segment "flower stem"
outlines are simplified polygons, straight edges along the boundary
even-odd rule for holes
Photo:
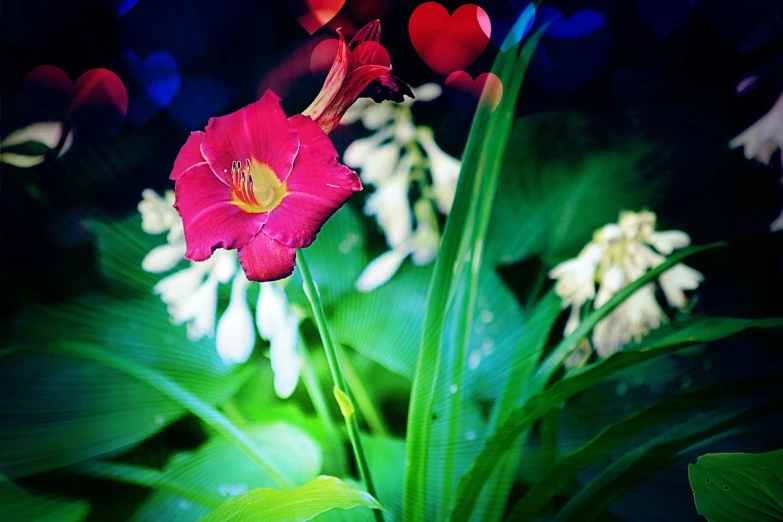
[[[361,379],[353,366],[344,349],[341,345],[337,344],[336,346],[342,368],[349,388],[353,393],[358,406],[364,417],[371,431],[376,434],[383,436],[389,436],[389,431],[384,421],[382,416],[375,406]]]
[[[345,455],[343,443],[343,437],[331,417],[328,406],[325,394],[318,381],[318,377],[312,365],[312,361],[309,349],[300,335],[298,341],[299,347],[298,351],[303,363],[302,368],[302,375],[304,383],[312,402],[317,415],[321,421],[338,456],[339,467],[338,472],[345,473],[343,462]]]
[[[328,327],[325,314],[318,290],[312,276],[303,251],[297,248],[297,262],[302,276],[304,291],[312,307],[314,318],[322,340],[335,387],[335,395],[343,415],[358,468],[368,493],[378,499],[371,477],[368,464],[363,450],[356,416],[353,411],[350,393],[340,366],[335,346]],[[376,518],[379,522],[383,522],[383,513],[379,510],[373,510]]]

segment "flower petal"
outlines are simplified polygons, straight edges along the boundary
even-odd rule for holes
[[[381,33],[380,20],[375,20],[368,23],[359,30],[353,37],[349,43],[348,47],[352,51],[360,44],[366,42],[379,42]]]
[[[338,31],[339,37],[338,49],[334,60],[323,86],[312,103],[302,114],[310,117],[317,121],[321,115],[329,106],[333,101],[337,95],[347,76],[350,58],[350,53],[347,45],[341,32]]]
[[[185,143],[179,152],[176,159],[169,179],[174,180],[178,179],[184,172],[196,165],[202,164],[206,161],[202,155],[201,150],[201,145],[206,135],[203,131],[193,131],[189,136]]]
[[[333,158],[337,158],[338,154],[332,142],[327,135],[313,119],[308,116],[300,115],[293,115],[288,120],[289,125],[297,131],[299,138],[300,146],[316,147],[323,150],[325,155]]]
[[[231,202],[232,193],[231,188],[219,181],[207,164],[192,168],[178,179],[175,187],[176,199],[175,206],[183,220],[184,231],[187,247],[185,258],[194,261],[202,261],[208,259],[217,248],[232,249],[243,247],[256,236],[267,218],[268,213],[246,213]]]
[[[375,65],[364,65],[350,71],[336,94],[330,98],[330,102],[318,115],[306,113],[313,117],[327,134],[337,126],[343,114],[356,100],[367,86],[372,82],[390,71],[390,67]],[[378,101],[380,99],[372,98]]]
[[[405,101],[404,95],[408,95],[411,99],[415,99],[414,94],[408,85],[401,79],[389,74],[383,74],[373,81],[363,89],[359,95],[360,98],[369,98],[378,103],[389,100],[400,103]]]
[[[288,192],[279,205],[269,213],[269,218],[263,230],[267,235],[290,247],[302,248],[310,245],[323,225],[347,200],[353,193],[362,189],[361,183],[356,173],[339,163],[321,148],[303,145],[298,156],[292,172],[286,183]]]
[[[270,90],[266,90],[261,99],[233,113],[220,117],[210,119],[206,131],[206,137],[201,146],[202,153],[216,174],[231,172],[232,161],[243,161],[252,158],[258,162],[269,166],[281,182],[290,174],[299,146],[299,141],[296,131],[290,127],[284,112],[279,102],[280,98]],[[225,180],[225,176],[220,176],[221,180]]]
[[[295,265],[295,258],[296,250],[268,236],[262,231],[249,243],[238,251],[240,264],[249,280],[259,282],[283,279],[292,273]]]
[[[152,273],[161,273],[169,270],[175,267],[183,258],[186,249],[185,242],[178,242],[173,244],[167,243],[153,248],[143,259],[141,264],[144,271]]]
[[[390,280],[392,276],[396,273],[404,260],[412,250],[408,247],[403,247],[388,251],[372,261],[362,272],[356,283],[357,290],[361,292],[369,292],[381,286]]]

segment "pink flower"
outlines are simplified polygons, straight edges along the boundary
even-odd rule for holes
[[[183,220],[186,245],[185,259],[204,262],[217,248],[238,249],[238,258],[249,280],[266,281],[281,279],[291,274],[295,264],[295,249],[310,246],[324,223],[353,193],[363,188],[355,172],[338,163],[336,150],[327,136],[311,118],[301,115],[286,117],[279,103],[280,99],[270,90],[259,101],[228,115],[210,119],[205,132],[193,131],[176,159],[170,178],[175,180],[176,208]]]
[[[347,45],[342,34],[338,29],[339,39],[338,50],[322,89],[314,102],[302,113],[313,118],[326,133],[331,132],[339,123],[346,110],[360,97],[370,97],[376,102],[387,100],[403,103],[405,95],[415,97],[406,83],[390,74],[391,66],[388,53],[380,43],[380,24],[377,20],[367,24],[357,32]]]
[[[362,185],[356,173],[338,162],[335,148],[327,136],[358,96],[369,96],[376,100],[391,99],[402,101],[404,94],[413,95],[406,84],[388,74],[391,69],[387,53],[379,43],[380,27],[377,21],[362,28],[347,46],[341,34],[337,54],[321,92],[306,113],[287,118],[280,105],[280,98],[268,89],[260,100],[231,114],[210,119],[204,132],[193,131],[176,158],[170,178],[175,181],[176,208],[183,220],[186,249],[185,258],[192,261],[203,261],[211,257],[216,248],[237,249],[239,260],[248,278],[253,281],[269,281],[285,278],[293,272],[297,248],[309,247],[323,225]]]

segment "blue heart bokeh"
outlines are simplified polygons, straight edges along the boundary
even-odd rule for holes
[[[683,26],[690,16],[693,6],[693,0],[636,0],[637,11],[644,25],[661,41],[672,34]]]
[[[565,19],[555,8],[543,7],[539,9],[535,26],[539,26],[549,23],[544,36],[536,50],[529,68],[539,84],[551,95],[556,97],[568,95],[583,86],[599,72],[605,65],[611,52],[612,36],[604,16],[596,11],[588,10],[578,11]]]
[[[490,39],[501,51],[505,52],[523,39],[529,33],[533,26],[536,18],[536,9],[534,4],[528,0],[513,0],[509,1],[497,0],[487,0],[482,5],[490,18],[491,26],[491,32]]]

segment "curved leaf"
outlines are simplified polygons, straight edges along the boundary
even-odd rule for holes
[[[365,506],[375,509],[382,509],[380,504],[366,492],[353,488],[335,477],[319,476],[304,486],[288,490],[278,490],[270,488],[259,488],[228,500],[222,506],[211,513],[201,518],[201,522],[231,522],[261,520],[273,520],[281,522],[301,522],[310,520],[319,514],[334,509],[349,509],[359,506]]]
[[[0,477],[0,520],[9,521],[63,522],[79,522],[86,519],[91,507],[83,500],[63,500],[46,498],[32,495],[14,484]]]
[[[697,510],[711,522],[770,522],[783,520],[783,450],[760,454],[728,453],[707,454],[698,458],[696,464],[689,464],[688,473]]]
[[[579,392],[624,369],[659,356],[690,346],[722,338],[752,327],[773,328],[783,326],[783,319],[754,320],[729,318],[710,318],[662,327],[640,343],[625,348],[602,362],[587,367],[563,380],[556,383],[550,388],[534,395],[522,406],[512,411],[507,420],[488,438],[482,451],[477,458],[472,468],[460,481],[458,500],[453,519],[457,520],[472,510],[485,483],[500,460],[518,437],[537,420],[556,406]]]
[[[217,436],[211,439],[194,452],[176,455],[161,472],[161,479],[188,486],[191,490],[203,492],[203,496],[217,499],[219,507],[221,500],[242,495],[256,488],[276,487],[274,480],[260,469],[226,438]],[[254,445],[274,462],[276,468],[282,470],[288,480],[295,485],[307,484],[321,472],[322,459],[321,448],[304,430],[278,421],[273,424],[242,428]],[[169,489],[157,487],[155,491],[132,517],[132,522],[154,522],[162,519],[171,522],[192,522],[209,513],[209,507],[215,507],[183,494],[178,494]]]

